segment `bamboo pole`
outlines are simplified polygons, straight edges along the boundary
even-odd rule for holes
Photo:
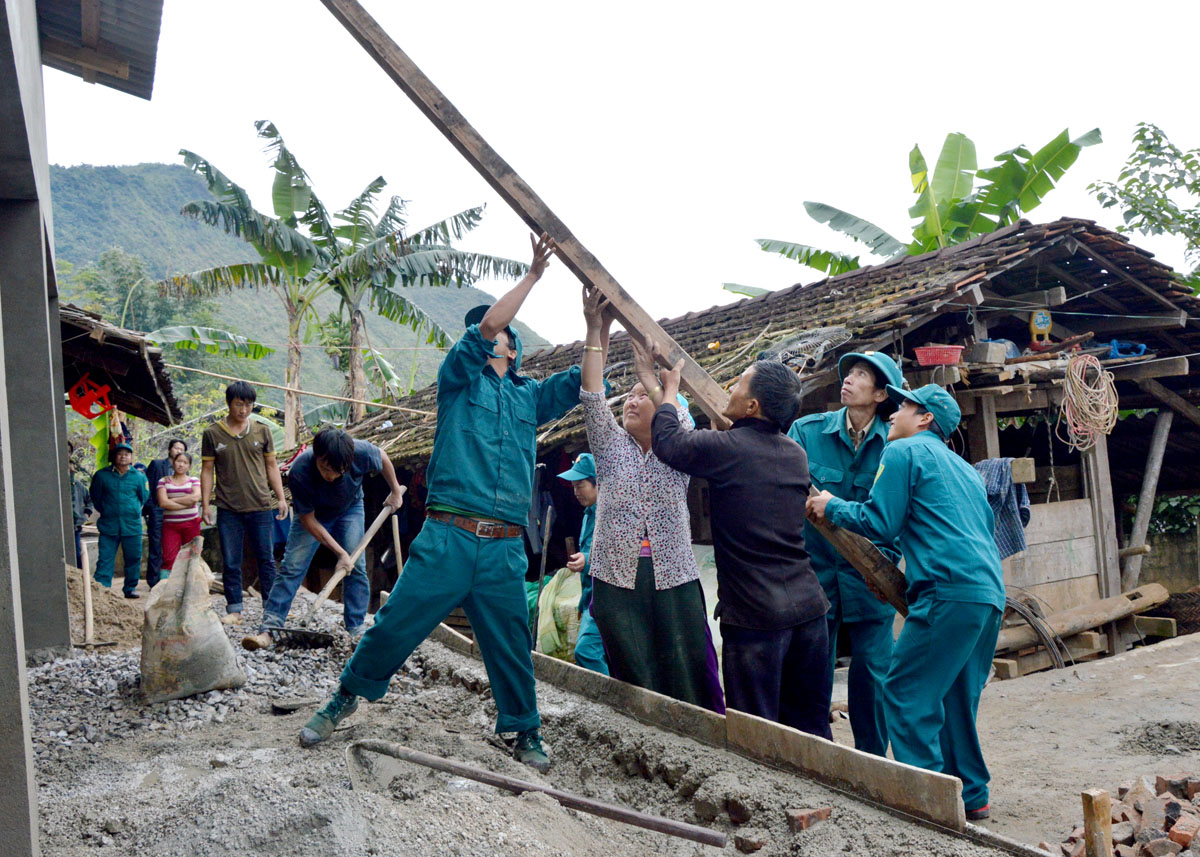
[[[1155,424],[1143,476],[1143,481],[1128,547],[1139,547],[1145,544],[1157,490],[1158,481],[1165,453],[1168,438],[1175,412],[1169,408],[1164,408],[1159,411]],[[1121,574],[1122,591],[1129,591],[1137,586],[1144,555],[1139,553],[1126,557]]]
[[[396,405],[369,401],[334,395],[313,392],[260,381],[252,381],[253,386],[280,390],[306,396],[358,404],[363,404],[368,406],[399,411],[420,416],[433,416],[434,412],[408,408]],[[238,377],[165,362],[162,364],[171,369],[185,371],[231,381],[247,380]]]

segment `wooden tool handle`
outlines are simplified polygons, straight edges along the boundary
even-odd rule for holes
[[[91,647],[94,643],[94,620],[91,578],[89,571],[89,558],[86,545],[82,545],[81,558],[82,566],[81,570],[83,581],[83,592],[85,612],[85,629],[84,640],[86,646]]]
[[[393,547],[398,577],[403,571],[403,557],[399,526],[399,520],[397,515],[393,515],[391,521],[393,540]]]
[[[350,571],[361,554],[389,516],[397,510],[385,505],[368,529],[359,543],[349,557],[349,561],[344,569],[335,571],[314,602],[304,620],[305,625],[314,616],[319,608],[329,596],[337,585]],[[402,485],[402,494],[406,489]]]
[[[575,538],[571,537],[566,537],[566,545],[568,556],[572,555],[578,552]]]

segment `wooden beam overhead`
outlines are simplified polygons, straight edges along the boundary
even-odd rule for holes
[[[1008,295],[1001,295],[993,291],[984,289],[982,293],[988,302],[1002,301],[1021,306],[1021,308],[1032,308],[1051,307],[1060,305],[1068,301],[1065,287],[1058,286],[1042,290],[1031,291]]]
[[[80,66],[84,71],[91,70],[124,80],[129,79],[129,62],[110,52],[78,46],[53,38],[43,38],[41,44],[42,54]]]
[[[100,21],[100,0],[81,0],[80,6],[81,16],[81,43],[83,47],[94,50],[99,47]],[[89,83],[97,83],[96,70],[83,66],[83,79]]]
[[[1175,310],[1179,307],[1163,294],[1151,288],[1120,266],[1089,246],[1072,238],[1078,252],[1090,257],[1093,261],[1103,266],[1106,270],[1140,291],[1147,296],[1169,309]]]
[[[1108,318],[1097,318],[1089,320],[1087,326],[1097,333],[1116,332],[1152,331],[1186,327],[1187,314],[1184,310],[1180,309],[1173,312],[1150,315]]]
[[[1200,426],[1200,409],[1157,381],[1147,378],[1138,381],[1138,386],[1159,401],[1169,406],[1174,412]]]
[[[321,0],[325,6],[430,121],[535,233],[548,233],[558,246],[558,258],[584,283],[599,289],[609,300],[616,317],[626,329],[658,344],[669,365],[683,359],[682,382],[716,427],[728,427],[729,421],[723,414],[728,395],[683,348],[679,346],[627,292],[531,188],[491,146],[365,10],[357,0]]]
[[[1153,360],[1142,363],[1136,363],[1108,367],[1117,381],[1131,381],[1138,382],[1144,379],[1184,376],[1189,374],[1188,358],[1180,356]]]

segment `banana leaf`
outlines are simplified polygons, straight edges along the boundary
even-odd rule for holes
[[[158,347],[171,347],[182,350],[201,350],[211,354],[223,354],[257,360],[274,352],[274,349],[241,335],[228,331],[210,327],[181,325],[161,328],[145,334],[145,338]]]

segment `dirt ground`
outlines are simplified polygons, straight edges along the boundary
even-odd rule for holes
[[[979,855],[1000,853],[899,819],[821,786],[642,724],[547,685],[538,686],[543,729],[554,766],[544,778],[513,761],[491,732],[495,714],[482,664],[427,641],[381,702],[361,705],[348,727],[316,750],[300,750],[295,736],[313,708],[273,715],[272,697],[321,699],[331,690],[349,649],[244,653],[238,649],[249,679],[247,686],[181,702],[145,707],[137,697],[137,649],[80,656],[34,668],[30,673],[43,852],[52,855],[315,855],[702,854],[717,850],[561,808],[544,796],[517,796],[415,767],[382,794],[352,790],[343,753],[351,740],[377,738],[681,821],[705,824],[731,834],[726,853],[736,853],[734,835],[766,839],[761,855]],[[1200,770],[1200,634],[1101,661],[988,686],[981,704],[980,727],[993,778],[993,830],[1026,843],[1057,842],[1079,819],[1079,792],[1088,787],[1111,788],[1139,774]],[[784,809],[833,806],[833,818],[797,835],[787,830]],[[332,631],[340,621],[340,605],[326,605],[320,623]],[[834,725],[837,740],[850,743],[848,723]],[[257,601],[247,600],[247,622],[256,620]],[[228,628],[231,641],[238,641],[245,629]],[[734,825],[729,809],[750,817]]]

